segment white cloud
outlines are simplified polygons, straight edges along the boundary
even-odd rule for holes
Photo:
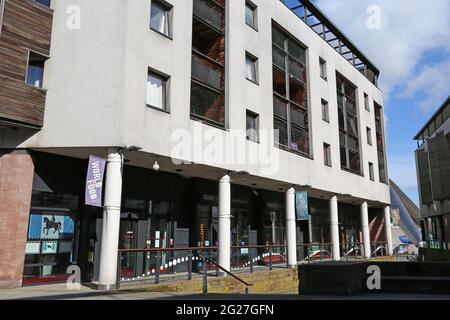
[[[381,70],[381,86],[387,96],[397,86],[406,84],[408,96],[423,91],[427,83],[425,79],[435,78],[448,83],[450,79],[449,72],[436,66],[433,70],[424,69],[419,75],[423,80],[415,80],[421,60],[426,53],[432,50],[440,50],[450,54],[450,0],[433,0],[423,1],[401,0],[341,0],[337,1],[323,0],[316,0],[318,5]],[[368,16],[367,8],[373,5],[379,6],[381,11],[381,29],[368,29],[367,24]],[[422,104],[442,97],[441,90],[436,89],[427,94]],[[437,80],[427,84],[434,85]]]
[[[450,60],[447,60],[440,63],[425,66],[415,77],[407,82],[405,92],[404,91],[405,96],[410,97],[419,94],[424,97],[419,103],[419,107],[423,112],[427,112],[431,109],[437,109],[450,93]]]

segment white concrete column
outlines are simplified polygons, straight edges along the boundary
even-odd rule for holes
[[[385,230],[385,235],[387,243],[387,251],[389,256],[393,255],[393,243],[392,238],[391,221],[391,217],[390,208],[388,205],[384,210]]]
[[[295,188],[291,188],[286,191],[286,231],[287,253],[287,263],[288,267],[292,268],[296,268],[298,263],[297,261],[296,238],[296,228],[295,205]]]
[[[339,234],[338,211],[338,200],[336,196],[334,196],[330,199],[329,203],[330,217],[330,230],[332,246],[332,257],[334,261],[339,261],[340,259],[340,251]]]
[[[370,258],[371,256],[371,249],[370,238],[369,225],[368,210],[368,206],[367,202],[364,202],[361,206],[361,226],[363,239],[364,255],[365,258]]]
[[[231,247],[231,234],[230,236],[231,229],[230,225],[231,213],[231,192],[230,177],[227,175],[220,180],[219,185],[219,230],[218,234],[219,246],[219,260],[218,262],[225,270],[230,271]]]
[[[122,183],[122,157],[117,148],[110,148],[108,152],[105,191],[103,219],[101,245],[100,261],[99,280],[99,290],[110,290],[114,288],[117,280],[117,264],[120,221],[121,207]]]

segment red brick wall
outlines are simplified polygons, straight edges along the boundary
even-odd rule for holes
[[[21,286],[23,273],[25,249],[30,208],[34,166],[30,155],[23,150],[8,154],[0,153],[0,288],[9,288]]]

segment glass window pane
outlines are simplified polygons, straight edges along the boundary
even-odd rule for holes
[[[292,106],[291,109],[291,123],[301,127],[306,128],[308,127],[308,120],[306,111],[303,110],[299,108]]]
[[[150,19],[151,27],[152,29],[157,31],[163,34],[168,36],[169,34],[169,11],[167,8],[155,1],[152,1],[151,12],[151,21]]]
[[[272,31],[273,43],[274,43],[279,47],[283,49],[285,48],[285,44],[286,36],[275,28],[273,28]]]
[[[286,54],[280,49],[276,46],[273,46],[273,64],[275,65],[284,71],[286,70],[285,62],[285,58]]]
[[[287,146],[288,144],[287,126],[287,122],[276,118],[274,120],[274,127],[275,133],[278,129],[279,139],[278,144],[283,146]]]
[[[353,135],[358,136],[357,126],[357,122],[356,118],[354,118],[347,116],[347,132],[353,134]]]
[[[295,42],[293,40],[289,39],[288,42],[288,50],[289,54],[295,58],[303,63],[305,62],[305,50],[299,45]]]
[[[247,55],[246,58],[246,77],[247,79],[252,81],[255,82],[257,81],[256,74],[256,63],[255,59]]]
[[[275,67],[273,67],[273,88],[274,92],[283,97],[286,97],[286,74]]]
[[[274,113],[275,115],[284,119],[287,119],[287,103],[284,101],[276,97],[274,97]]]
[[[42,88],[43,82],[44,67],[43,64],[39,64],[33,63],[35,64],[31,64],[28,66],[27,75],[27,79],[26,83],[32,86]]]
[[[349,156],[350,168],[351,170],[359,172],[360,170],[360,158],[359,154],[351,152],[349,152]]]
[[[338,108],[338,114],[339,128],[345,130],[344,117],[343,110],[340,108]]]
[[[309,154],[309,137],[308,132],[302,129],[295,126],[291,126],[291,144],[290,148],[295,151]]]
[[[329,122],[329,110],[328,103],[324,101],[322,101],[322,119],[325,121]]]
[[[153,107],[161,109],[165,109],[165,80],[158,76],[151,73],[150,72],[148,76],[147,89],[147,104]]]
[[[346,149],[342,147],[341,146],[340,151],[341,167],[347,167],[347,156]]]
[[[247,135],[247,139],[251,141],[257,142],[259,141],[258,132],[258,116],[249,112],[247,112],[246,125]]]
[[[256,27],[255,22],[255,9],[253,8],[248,4],[246,4],[246,9],[245,14],[246,24],[250,26],[255,28]]]

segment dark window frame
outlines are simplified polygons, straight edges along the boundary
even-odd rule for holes
[[[245,53],[245,79],[257,85],[259,85],[259,58],[254,55],[247,51]],[[247,59],[250,59],[252,62],[254,68],[254,72],[255,80],[249,78],[247,72]]]
[[[150,14],[150,21],[149,25],[151,30],[171,40],[173,40],[173,12],[174,6],[169,3],[163,0],[153,0],[151,1]],[[168,34],[164,34],[166,33],[160,31],[152,26],[152,15],[153,5],[157,5],[164,9],[166,13],[167,22]]]
[[[324,58],[319,57],[319,58],[320,76],[322,80],[328,81],[327,64],[326,60],[322,59]]]
[[[162,112],[169,113],[170,115],[170,88],[171,76],[168,75],[150,67],[148,68],[147,77],[147,85],[148,85],[149,78],[152,74],[154,78],[158,78],[162,80],[164,85],[163,90],[163,107],[165,108],[160,108],[156,106],[152,105],[148,103],[147,98],[146,101],[146,106],[149,108]],[[147,96],[148,92],[146,92]]]
[[[258,8],[254,3],[249,0],[246,0],[245,3],[245,21],[246,25],[258,32]],[[247,18],[247,8],[249,8],[252,12],[252,23],[250,24],[248,23]]]
[[[260,115],[252,111],[247,109],[246,112],[246,139],[249,141],[257,143],[260,143]],[[248,133],[250,129],[247,125],[247,120],[250,116],[254,121],[255,124],[256,140],[252,139],[252,137],[249,137]]]
[[[323,145],[324,163],[325,166],[332,167],[331,146],[330,144],[324,142]]]
[[[37,52],[32,50],[28,50],[27,62],[25,80],[24,82],[29,86],[37,89],[44,90],[44,85],[45,67],[45,63],[48,59],[48,57],[41,54]],[[38,63],[42,64],[42,79],[37,79],[40,80],[40,86],[36,86],[35,84],[28,82],[31,80],[29,79],[30,73],[30,64],[32,59],[38,59],[42,60]]]
[[[275,24],[272,24],[272,64],[273,72],[280,72],[283,77],[284,75],[285,97],[274,91],[273,94],[275,108],[275,100],[279,100],[283,103],[284,113],[284,117],[277,115],[274,111],[274,128],[276,123],[281,123],[285,126],[287,139],[286,143],[279,141],[275,146],[286,151],[291,152],[309,159],[313,159],[311,142],[310,129],[311,126],[309,109],[307,83],[307,70],[306,63],[307,47],[294,37]],[[306,93],[305,101],[302,101],[303,105],[299,104],[293,99],[291,89],[291,83],[295,83],[299,85],[302,91]],[[294,149],[293,136],[293,132],[297,132],[303,135],[307,140],[307,144],[298,146]],[[294,108],[303,115],[304,122],[305,126],[293,123],[291,113]],[[283,68],[275,63],[275,49],[279,56],[283,58]],[[300,68],[299,78],[295,74],[296,70],[294,66]]]

